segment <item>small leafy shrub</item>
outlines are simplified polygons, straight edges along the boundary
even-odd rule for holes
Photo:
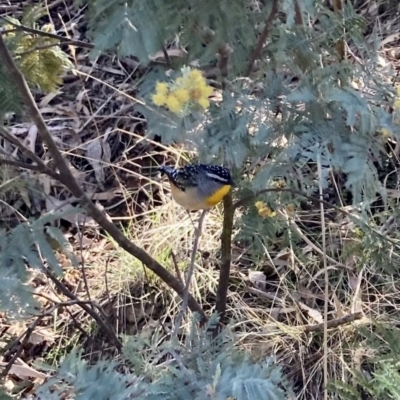
[[[39,389],[38,399],[58,400],[66,390],[74,394],[75,400],[137,399],[160,400],[164,399],[179,400],[205,400],[209,399],[224,400],[231,398],[241,400],[284,400],[291,391],[279,367],[270,358],[260,363],[253,363],[248,355],[234,347],[234,340],[225,329],[215,338],[211,332],[216,328],[217,318],[215,314],[204,328],[198,328],[199,320],[196,316],[192,318],[190,330],[182,343],[173,343],[166,341],[160,345],[159,337],[155,335],[150,338],[145,333],[137,337],[128,337],[124,351],[125,360],[132,368],[132,372],[117,373],[115,362],[101,361],[92,366],[83,361],[77,352],[71,353],[63,363],[55,376]]]

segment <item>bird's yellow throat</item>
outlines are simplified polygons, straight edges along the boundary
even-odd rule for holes
[[[206,203],[211,206],[213,206],[219,203],[229,192],[231,188],[231,185],[224,185],[206,199]]]

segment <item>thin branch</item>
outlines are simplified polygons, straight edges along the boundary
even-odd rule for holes
[[[299,3],[299,0],[294,0],[295,16],[295,21],[296,25],[301,26],[303,26],[304,23],[303,20],[301,7]]]
[[[332,329],[337,328],[343,325],[353,322],[362,318],[364,313],[360,312],[356,312],[356,313],[346,315],[346,316],[332,320],[331,320],[326,323],[326,329]],[[323,331],[325,327],[325,322],[323,322],[323,323],[311,325],[307,325],[303,327],[302,328],[304,332],[309,333],[307,332]]]
[[[54,44],[50,44],[39,46],[40,45],[33,47],[33,48],[19,53],[15,53],[15,56],[21,57],[31,53],[34,52],[43,50],[51,48],[57,46],[59,46],[59,43],[52,43]],[[62,43],[66,45],[70,44],[72,45],[74,44],[73,41],[66,41]]]
[[[120,351],[122,348],[122,344],[111,325],[104,320],[89,306],[86,303],[80,302],[78,298],[61,282],[57,278],[51,271],[47,268],[44,272],[55,285],[60,292],[61,292],[66,296],[72,300],[77,302],[83,310],[93,318],[103,329],[114,343],[114,344]]]
[[[13,29],[0,29],[0,34],[5,35],[11,33],[13,33],[17,31],[14,27]]]
[[[76,304],[83,303],[81,301],[77,300],[66,302],[61,302],[56,304],[45,311],[35,319],[23,333],[10,344],[7,348],[8,351],[3,355],[7,357],[7,353],[11,352],[12,348],[24,337],[23,341],[18,349],[7,364],[4,369],[0,374],[0,379],[5,377],[11,369],[13,365],[24,349],[28,343],[31,335],[37,326],[41,321],[45,317],[52,314],[56,309],[62,306],[68,306]]]
[[[284,192],[296,194],[306,198],[318,204],[321,202],[328,207],[332,208],[341,213],[347,215],[351,215],[346,211],[339,207],[317,197],[309,195],[299,190],[290,188],[268,188],[266,189],[262,189],[237,201],[233,206],[235,209],[242,206],[256,198],[261,195],[266,193],[279,192]]]
[[[217,67],[216,76],[220,75],[222,79],[221,80],[220,84],[223,90],[228,84],[226,78],[228,75],[229,69],[229,65],[231,57],[233,50],[229,43],[220,43],[218,47],[217,60]],[[194,31],[201,36],[202,39],[205,44],[208,45],[215,39],[215,31],[209,27],[200,27],[196,24]]]
[[[21,168],[41,173],[47,173],[39,166],[22,162],[15,160],[11,160],[0,157],[0,165],[7,165],[12,166],[16,168]],[[54,173],[55,177],[56,176],[58,174]]]
[[[166,67],[168,70],[171,66],[171,60],[169,55],[165,46],[163,44],[162,49],[162,51],[166,61]]]
[[[344,60],[346,55],[345,50],[345,42],[344,38],[340,38],[336,44],[336,50],[337,48],[339,62],[343,61]],[[339,15],[339,17],[342,12],[343,8],[342,0],[334,0],[333,3],[334,12],[338,14]]]
[[[58,173],[52,169],[47,166],[40,157],[39,157],[34,153],[19,139],[8,132],[5,128],[0,126],[0,135],[18,148],[24,153],[27,158],[31,158],[36,164],[36,166],[33,165],[32,168],[28,168],[29,163],[25,168],[30,169],[36,168],[42,172],[54,178],[54,179],[58,179],[59,177]],[[8,163],[6,159],[2,159],[1,162]]]
[[[364,316],[362,312],[355,312],[339,318],[331,320],[327,322],[327,329],[333,329],[360,319]],[[278,303],[283,307],[285,307],[285,301],[280,298],[274,293],[268,293],[258,289],[251,287],[247,287],[246,291],[255,295],[266,298]],[[306,333],[319,331],[323,331],[325,326],[325,322],[321,322],[323,323],[301,326],[295,328],[300,328]]]
[[[68,306],[69,305],[83,303],[93,303],[92,301],[86,300],[73,301],[73,300],[66,302],[69,304],[63,304],[63,302],[57,301],[55,299],[48,296],[42,293],[36,292],[32,294],[35,296],[41,297],[55,304],[59,304]],[[89,336],[88,332],[85,331],[80,322],[78,322],[75,315],[79,313],[75,313],[73,314],[70,309],[66,306],[65,310],[69,315],[73,322],[75,327],[80,331],[83,336],[86,340]],[[65,323],[69,326],[71,325],[70,321],[66,321]]]
[[[184,279],[181,270],[179,268],[177,261],[177,259],[175,254],[171,249],[170,255],[172,259],[174,266],[177,278],[183,283],[184,283]]]
[[[221,259],[219,281],[217,290],[216,309],[220,316],[220,321],[223,322],[226,310],[227,295],[231,263],[231,244],[232,238],[234,209],[232,198],[232,193],[229,193],[224,199],[224,210],[223,227],[221,237]]]
[[[195,235],[193,247],[191,255],[191,259],[186,279],[181,309],[176,319],[175,326],[174,330],[172,334],[172,338],[176,336],[180,328],[182,321],[184,315],[188,304],[189,290],[192,278],[194,273],[195,267],[195,260],[197,252],[199,242],[202,231],[203,222],[207,212],[207,210],[203,210],[201,214],[199,219],[197,228],[195,230]]]
[[[22,6],[18,5],[0,5],[0,12],[5,12],[16,11],[22,8]]]
[[[324,216],[325,212],[324,209],[324,204],[320,201],[320,216],[321,222],[322,244],[324,272],[324,282],[325,286],[324,297],[324,319],[323,342],[323,365],[324,387],[324,399],[328,400],[328,324],[328,314],[329,292],[329,277],[327,261],[326,246],[326,235],[325,220]],[[323,198],[322,174],[321,157],[321,153],[322,152],[318,151],[317,158],[317,166],[319,181],[319,192],[320,200],[324,199]]]
[[[11,21],[7,18],[0,15],[0,19],[4,20],[9,24],[15,27],[16,30],[38,35],[38,36],[42,36],[58,40],[61,42],[68,42],[68,44],[84,48],[93,49],[95,46],[92,44],[76,40],[71,40],[70,38],[47,32],[35,29],[22,25],[17,24]]]
[[[218,51],[218,67],[220,71],[222,77],[225,78],[227,77],[229,70],[229,62],[233,51],[231,47],[228,43],[224,43],[219,46]]]
[[[349,212],[337,206],[317,197],[309,195],[301,191],[296,189],[286,188],[266,188],[258,191],[239,200],[233,205],[234,209],[241,207],[263,194],[273,192],[284,192],[296,194],[301,196],[315,203],[319,204],[323,204],[328,207],[335,210],[340,213],[350,218],[354,218],[354,216]],[[397,248],[399,247],[399,244],[394,241],[390,238],[366,224],[367,223],[362,224],[372,232],[383,239],[383,240],[387,241]]]
[[[0,34],[0,57],[10,76],[20,93],[23,101],[28,109],[42,139],[46,144],[52,156],[59,171],[58,181],[65,185],[72,194],[74,196],[79,199],[79,203],[94,220],[125,250],[130,254],[141,261],[144,265],[152,271],[181,296],[184,294],[184,285],[171,273],[145,251],[130,241],[117,227],[87,196],[77,182],[68,166],[57,147],[46,125],[34,100],[27,84],[23,76],[15,64],[7,48],[3,39]],[[197,311],[202,317],[204,321],[207,318],[200,304],[195,300],[193,296],[188,295],[188,304],[192,311]]]
[[[96,48],[94,44],[81,41],[77,40],[70,39],[70,38],[47,32],[35,29],[22,25],[17,24],[11,21],[5,17],[0,15],[0,19],[2,19],[15,28],[11,30],[0,30],[0,36],[9,33],[17,31],[22,31],[40,36],[46,37],[58,40],[61,42],[60,44],[70,45],[82,48],[92,49]],[[155,60],[150,60],[150,65],[158,65],[165,66],[167,63]],[[138,62],[140,62],[138,58],[134,56],[131,58]],[[48,6],[51,8],[52,4]],[[25,54],[24,52],[20,54]]]
[[[78,231],[79,243],[80,255],[81,260],[80,265],[81,263],[81,268],[82,276],[87,297],[91,302],[91,296],[87,277],[86,273],[85,262],[85,258],[83,252],[83,247],[84,249],[83,243],[84,235],[83,231],[85,228],[84,224],[81,230],[78,223],[76,223],[77,231]]]
[[[316,245],[304,234],[296,223],[296,222],[289,218],[289,217],[286,213],[281,210],[277,209],[276,212],[284,218],[285,218],[290,227],[292,228],[301,239],[317,253],[322,257],[326,257],[327,260],[331,263],[336,266],[339,266],[346,269],[353,270],[350,268],[343,264],[338,262],[332,258],[327,255],[325,250],[322,250]]]
[[[263,31],[260,36],[257,44],[252,54],[246,71],[245,76],[249,76],[253,70],[254,64],[257,59],[260,55],[265,42],[268,36],[273,23],[275,17],[278,11],[278,0],[273,0],[273,2],[270,14],[267,20]]]

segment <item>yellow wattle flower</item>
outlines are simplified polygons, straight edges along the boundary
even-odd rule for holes
[[[203,75],[201,71],[197,69],[192,69],[189,73],[189,77],[194,80],[199,80],[204,79]]]
[[[386,138],[390,136],[390,131],[386,128],[381,128],[381,130],[380,130],[383,137]]]
[[[201,92],[203,97],[208,97],[212,95],[214,90],[213,87],[212,87],[208,85],[205,85],[199,88],[199,89]]]
[[[167,84],[164,82],[157,82],[156,85],[156,91],[158,94],[162,94],[166,95],[167,94],[169,89]]]
[[[189,92],[187,89],[183,88],[178,88],[180,89],[177,89],[170,94],[172,94],[180,101],[183,103],[187,103],[189,101],[190,97]]]
[[[260,201],[258,201],[255,203],[255,207],[258,209],[264,208],[265,206],[264,202]]]
[[[179,100],[175,95],[170,94],[167,98],[166,103],[166,105],[171,112],[177,113],[181,111],[182,109],[182,104]]]
[[[400,99],[396,99],[398,100],[395,100],[394,104],[394,108],[398,110],[400,110]]]
[[[201,91],[197,88],[192,88],[194,89],[190,90],[190,96],[192,100],[196,101],[202,97],[202,95]]]
[[[210,100],[209,102],[208,98],[206,98],[202,97],[197,100],[199,101],[197,101],[200,106],[204,109],[205,109],[209,108],[210,104]]]
[[[259,209],[258,214],[259,212],[259,215],[265,218],[268,217],[274,217],[276,214],[276,212],[272,211],[269,207],[266,207]]]
[[[161,106],[165,105],[167,100],[167,96],[165,94],[161,93],[155,93],[154,95],[153,93],[152,99],[153,103],[157,106]]]
[[[184,68],[182,71],[182,76],[176,78],[172,85],[166,82],[157,81],[155,91],[152,97],[153,103],[158,106],[165,106],[172,112],[177,113],[182,112],[184,109],[189,112],[191,108],[187,105],[193,106],[196,103],[205,110],[211,106],[208,97],[212,95],[214,89],[208,85],[206,80],[201,71],[197,69]]]

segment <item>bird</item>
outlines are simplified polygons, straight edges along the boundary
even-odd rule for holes
[[[176,203],[177,203],[188,211],[209,210],[221,202],[235,184],[234,183],[229,169],[218,165],[200,164],[189,164],[183,167],[177,168],[166,166],[162,166],[158,168],[162,175],[166,175],[170,183],[172,196]]]

